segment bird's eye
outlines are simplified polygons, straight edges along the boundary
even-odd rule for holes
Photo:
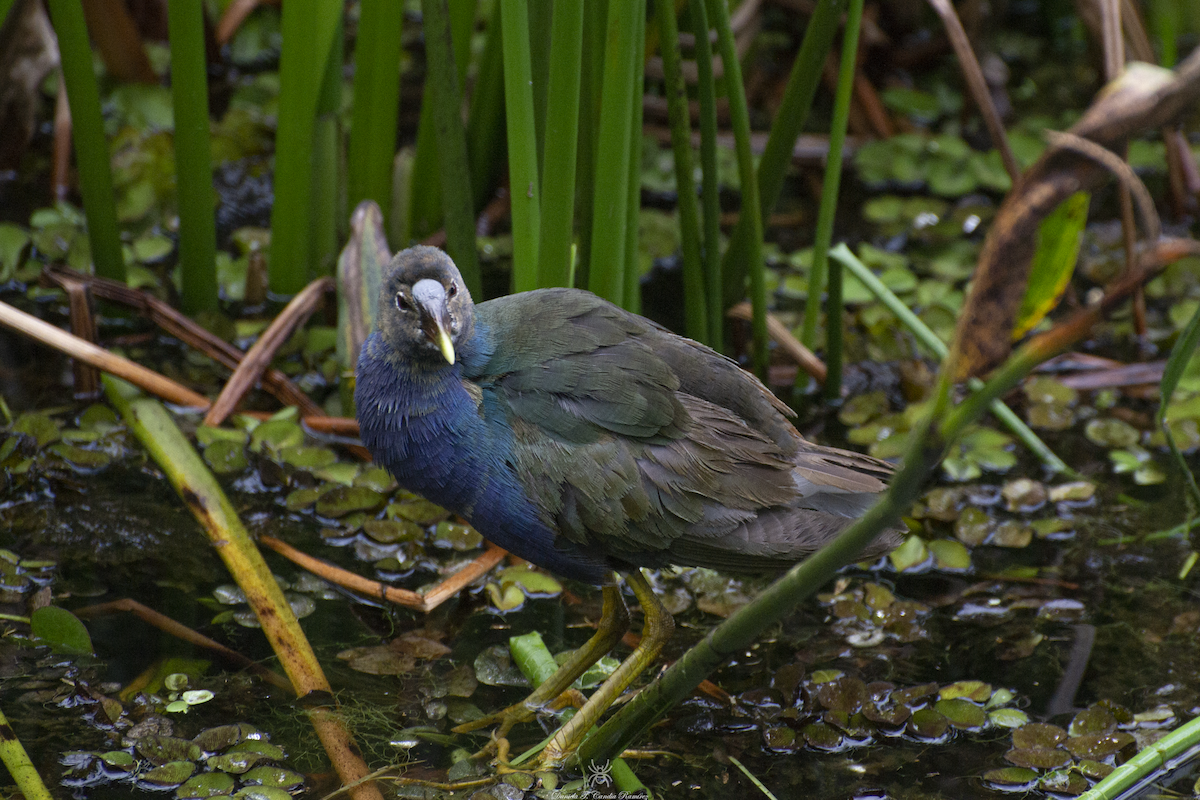
[[[395,301],[396,307],[401,311],[409,311],[412,309],[412,305],[403,292],[396,293]]]
[[[458,292],[457,284],[456,282],[452,282],[447,289],[447,294],[448,298],[452,298],[456,296]]]

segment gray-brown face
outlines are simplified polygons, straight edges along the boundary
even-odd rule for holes
[[[460,344],[470,339],[473,333],[473,302],[456,266],[445,253],[435,248],[419,246],[402,251],[395,256],[385,272],[378,316],[382,335],[391,346],[405,357],[435,365],[454,364]]]

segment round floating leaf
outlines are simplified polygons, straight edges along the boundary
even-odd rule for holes
[[[347,462],[338,462],[313,471],[314,477],[324,481],[347,486],[355,485],[360,469],[359,465]]]
[[[275,452],[281,451],[285,448],[303,445],[305,435],[303,430],[297,422],[289,419],[273,419],[262,423],[255,427],[250,436],[250,449],[257,453],[263,452],[265,448]]]
[[[425,532],[420,526],[408,520],[403,519],[381,520],[372,519],[364,521],[362,529],[374,541],[385,544],[410,541],[417,541],[424,538]]]
[[[248,467],[249,463],[245,453],[244,447],[241,443],[226,439],[221,439],[215,441],[204,449],[204,459],[211,469],[218,474],[229,474],[243,471]]]
[[[1117,721],[1114,715],[1105,707],[1097,704],[1077,713],[1068,726],[1068,734],[1072,737],[1076,737],[1091,734],[1103,734],[1112,732],[1117,729]]]
[[[988,713],[988,719],[990,723],[996,726],[1006,728],[1018,728],[1029,723],[1029,717],[1025,712],[1018,709],[1006,708],[999,708]]]
[[[34,610],[30,616],[31,631],[35,639],[48,646],[56,653],[76,656],[91,655],[94,649],[87,630],[81,621],[70,612],[57,606],[44,606]]]
[[[901,572],[919,565],[923,564],[928,560],[929,554],[924,542],[919,536],[911,535],[905,539],[904,543],[890,553],[888,557],[895,569]]]
[[[777,751],[789,751],[796,749],[796,733],[792,728],[786,727],[772,727],[763,730],[763,741],[766,748]]]
[[[321,496],[316,505],[316,513],[321,516],[333,518],[338,518],[357,511],[373,511],[383,506],[386,496],[379,492],[365,487],[337,486]]]
[[[448,548],[458,551],[467,551],[476,549],[482,545],[484,539],[479,533],[469,526],[447,521],[443,521],[438,523],[434,533],[433,545],[437,547]],[[440,513],[444,516],[446,512],[439,508]],[[417,501],[423,503],[426,501]]]
[[[1009,511],[1029,513],[1036,510],[1044,505],[1047,499],[1047,492],[1045,487],[1041,482],[1026,478],[1019,478],[1005,484],[1001,492]]]
[[[229,795],[235,787],[236,780],[230,775],[220,772],[211,772],[192,777],[176,790],[176,797],[180,800],[198,800],[218,796]]]
[[[1005,753],[1005,758],[1011,763],[1020,767],[1044,770],[1061,768],[1071,763],[1071,755],[1064,750],[1056,748],[1015,748]]]
[[[44,414],[31,412],[20,415],[13,424],[10,432],[17,433],[22,433],[32,437],[35,441],[39,449],[59,440],[61,433],[61,426],[57,421]]]
[[[534,568],[522,567],[510,567],[500,571],[497,577],[502,585],[508,582],[514,583],[519,586],[527,597],[551,597],[561,594],[563,588],[559,581],[546,573]]]
[[[520,609],[524,604],[526,596],[519,586],[515,584],[508,584],[502,585],[494,583],[487,583],[486,590],[491,604],[497,611],[506,612]]]
[[[354,478],[353,485],[363,486],[385,493],[394,491],[397,485],[395,480],[387,470],[381,467],[370,467],[365,469]]]
[[[1112,448],[1129,448],[1138,443],[1140,439],[1140,432],[1131,425],[1123,420],[1110,418],[1098,418],[1090,420],[1085,427],[1085,435],[1092,442],[1103,447]]]
[[[212,753],[222,751],[244,740],[250,735],[257,732],[253,726],[244,723],[224,725],[207,729],[193,738],[193,742],[207,752]]]
[[[1078,401],[1078,391],[1049,376],[1041,375],[1030,379],[1023,385],[1022,389],[1026,396],[1031,402],[1067,406],[1074,406]]]
[[[955,536],[961,541],[970,546],[978,546],[984,544],[990,535],[995,521],[983,510],[974,506],[968,506],[961,513],[955,523]]]
[[[1046,792],[1073,796],[1081,794],[1089,788],[1089,783],[1083,776],[1071,770],[1056,770],[1043,777],[1039,782],[1038,787]]]
[[[327,467],[337,462],[336,454],[332,450],[322,447],[301,445],[282,448],[279,452],[279,458],[284,463],[299,469],[311,471]]]
[[[389,519],[398,517],[409,520],[419,525],[425,526],[433,524],[445,519],[448,515],[447,511],[433,503],[420,498],[410,500],[389,505],[387,512]]]
[[[175,737],[157,734],[152,734],[137,739],[135,743],[135,750],[154,765],[162,765],[175,761],[195,761],[203,755],[199,746],[188,740]],[[178,782],[186,780],[186,776]]]
[[[942,739],[949,731],[951,720],[933,708],[925,707],[914,712],[907,725],[908,731],[917,738],[930,741]]]
[[[1085,758],[1098,761],[1103,760],[1127,748],[1135,746],[1135,738],[1130,734],[1123,731],[1115,731],[1110,733],[1087,734],[1070,738],[1064,743],[1064,747],[1072,754],[1079,758]]]
[[[843,742],[843,736],[836,728],[824,722],[817,722],[807,725],[802,729],[801,734],[810,746],[822,750],[835,750],[841,747]]]
[[[963,698],[979,703],[985,703],[992,695],[992,685],[981,681],[969,680],[949,684],[939,690],[939,697],[944,700]]]
[[[150,770],[141,776],[141,781],[159,786],[175,786],[183,783],[194,773],[196,766],[192,761],[172,761]]]
[[[940,539],[927,542],[927,548],[932,555],[938,568],[949,570],[968,570],[971,565],[970,553],[961,542],[948,539]]]
[[[1038,748],[1047,749],[1054,748],[1067,739],[1067,732],[1055,725],[1040,723],[1031,723],[1013,731],[1013,743],[1015,748],[1020,749]]]
[[[939,700],[934,706],[934,710],[946,717],[955,728],[967,730],[976,730],[981,728],[987,723],[987,715],[982,706],[963,698]]]
[[[232,752],[209,757],[206,762],[209,769],[217,770],[232,774],[240,774],[244,773],[260,762],[269,759],[261,753],[245,752],[236,753]]]
[[[112,751],[100,754],[100,758],[108,766],[124,771],[131,771],[136,765],[136,760],[132,754],[127,751]]]
[[[294,800],[291,794],[286,790],[278,787],[270,786],[248,786],[239,790],[234,796],[235,800]]]
[[[1015,520],[1006,520],[997,527],[991,539],[990,544],[1000,547],[1019,548],[1027,547],[1033,540],[1033,528]]]
[[[304,776],[296,772],[279,767],[271,766],[262,766],[254,768],[243,774],[242,779],[244,783],[256,784],[290,790],[303,785],[304,781]]]
[[[1088,759],[1083,759],[1076,765],[1081,774],[1090,779],[1095,780],[1100,780],[1108,776],[1115,768],[1111,765]]]
[[[1031,769],[1019,767],[1006,767],[1004,768],[990,770],[983,775],[984,780],[992,783],[999,784],[1005,787],[1018,787],[1029,788],[1038,777],[1038,773]]]
[[[512,662],[508,645],[495,645],[480,652],[474,662],[474,669],[477,680],[481,683],[492,686],[516,686],[529,687],[529,681]]]
[[[77,471],[86,474],[95,472],[105,467],[111,462],[111,458],[106,452],[98,450],[88,450],[62,441],[49,446],[48,451],[61,458]]]

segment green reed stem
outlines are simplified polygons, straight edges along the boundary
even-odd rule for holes
[[[477,209],[491,196],[504,166],[505,139],[502,34],[500,22],[500,3],[496,3],[486,29],[484,48],[480,58],[478,73],[470,101],[467,128],[467,146],[473,198]]]
[[[82,8],[78,0],[48,0],[47,5],[58,39],[61,64],[72,120],[72,137],[76,155],[80,192],[83,202],[92,259],[97,274],[103,277],[125,281],[125,268],[118,227],[109,148],[105,137],[98,90],[92,63],[92,54]]]
[[[503,41],[504,71],[513,249],[512,289],[517,292],[538,288],[538,250],[540,234],[540,184],[538,174],[536,125],[534,115],[528,8],[527,0],[507,0],[501,18]]]
[[[362,0],[354,57],[355,65],[350,139],[348,145],[348,206],[355,209],[362,200],[374,200],[380,207],[384,219],[388,219],[391,212],[393,162],[396,150],[400,76],[401,34],[404,4],[388,0]]]
[[[753,362],[756,372],[765,377],[768,360],[768,340],[766,318],[766,295],[763,256],[763,231],[762,210],[756,172],[751,149],[749,116],[745,91],[728,12],[724,0],[707,0],[707,9],[718,34],[718,43],[723,65],[726,88],[729,100],[731,121],[734,134],[741,188],[741,215],[748,218],[749,236],[745,265],[750,275],[752,315],[753,347]]]
[[[178,262],[182,286],[181,295],[183,310],[188,314],[218,310],[219,298],[215,264],[216,244],[215,213],[216,201],[212,173],[206,57],[204,39],[204,9],[202,0],[178,0],[167,5],[168,23],[171,52],[171,83],[174,117],[174,138],[179,214],[179,251]]]
[[[809,288],[806,304],[802,341],[811,349],[815,347],[816,325],[820,315],[819,306],[823,281],[828,271],[828,296],[826,306],[826,363],[828,371],[824,386],[827,399],[838,399],[841,393],[843,354],[843,288],[840,262],[828,263],[828,251],[831,244],[839,194],[844,145],[857,62],[858,42],[864,0],[851,0],[846,19],[837,89],[829,137],[829,145],[813,252],[813,264],[809,274]]]
[[[724,330],[722,268],[720,250],[720,205],[717,160],[717,133],[716,94],[709,29],[704,0],[689,0],[689,10],[695,42],[694,56],[698,71],[697,92],[699,107],[699,126],[701,134],[700,157],[702,168],[701,199],[703,211],[703,269],[705,280],[706,314],[711,347],[721,350]]]
[[[429,75],[426,102],[432,103],[443,195],[443,208],[447,238],[446,251],[458,266],[469,291],[476,297],[482,297],[482,285],[475,242],[475,228],[465,131],[460,111],[461,104],[447,4],[445,0],[422,0]]]
[[[543,152],[541,219],[537,286],[568,286],[570,281],[579,116],[580,109],[584,0],[559,0],[554,6],[549,59],[549,79]]]
[[[635,37],[638,26],[633,19],[634,10],[644,3],[609,2],[605,26],[604,57],[595,162],[590,251],[588,262],[588,288],[596,294],[617,304],[625,303],[625,284],[628,267],[625,262],[627,239],[631,139],[630,110],[634,101],[634,74],[641,43]]]
[[[783,94],[783,100],[774,116],[771,130],[757,169],[762,213],[767,215],[778,201],[792,157],[796,140],[809,114],[821,77],[823,67],[847,4],[847,0],[819,0],[808,24]],[[726,304],[731,305],[741,300],[745,290],[745,274],[742,265],[746,264],[749,221],[739,217],[723,261],[726,277],[723,297]]]
[[[638,314],[641,309],[639,240],[641,164],[642,145],[644,78],[646,31],[646,0],[632,0],[630,9],[636,29],[634,33],[634,72],[632,84],[632,100],[629,110],[629,152],[627,185],[624,267],[624,296],[623,307]]]
[[[312,271],[311,215],[312,207],[314,134],[318,102],[326,67],[340,24],[342,5],[338,0],[313,0],[309,2],[285,5],[282,14],[282,46],[280,64],[280,88],[274,176],[274,204],[272,208],[269,283],[272,292],[281,295],[295,294],[309,282]]]
[[[664,72],[664,81],[668,104],[678,201],[678,213],[681,237],[682,269],[684,288],[685,332],[690,338],[719,347],[709,326],[705,281],[701,256],[702,235],[700,228],[700,217],[694,180],[688,100],[680,63],[678,28],[673,2],[657,0],[655,4]]]
[[[579,242],[576,252],[575,278],[572,285],[583,287],[590,286],[590,263],[593,219],[597,192],[595,177],[597,172],[598,122],[602,97],[602,80],[604,65],[608,0],[588,0],[585,4],[585,16],[581,76],[581,95],[576,190],[577,223]]]

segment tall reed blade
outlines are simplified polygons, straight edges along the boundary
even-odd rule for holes
[[[628,217],[630,161],[632,157],[630,142],[630,110],[634,101],[634,77],[642,43],[637,39],[634,18],[638,8],[644,12],[644,2],[627,3],[609,2],[606,23],[594,184],[588,280],[588,288],[596,294],[618,304],[624,304],[627,267],[625,257]]]
[[[482,286],[475,242],[475,229],[470,177],[467,161],[466,133],[460,111],[461,103],[447,0],[422,0],[429,73],[426,102],[432,104],[443,196],[443,207],[446,231],[446,250],[459,267],[469,291],[477,297],[482,297]]]
[[[217,311],[219,298],[215,264],[216,242],[215,215],[216,198],[213,190],[207,78],[204,37],[204,9],[202,0],[177,0],[167,5],[171,55],[171,83],[174,117],[174,137],[179,213],[179,267],[182,285],[181,298],[184,312]]]
[[[92,64],[92,54],[82,8],[78,0],[48,0],[47,5],[58,38],[61,63],[72,119],[72,134],[93,264],[99,276],[125,281],[125,268],[118,228],[109,149],[105,138],[97,85]]]
[[[684,286],[685,331],[689,337],[712,345],[714,341],[708,322],[705,282],[701,260],[701,242],[700,220],[694,180],[687,93],[680,66],[678,28],[673,3],[663,0],[656,0],[655,5],[664,71],[664,84],[668,102],[678,201],[678,214],[681,238]]]
[[[828,266],[828,295],[826,305],[826,363],[828,371],[825,383],[825,396],[834,400],[841,395],[843,321],[842,316],[842,275],[841,262],[828,262],[828,253],[832,240],[841,176],[843,147],[847,128],[857,59],[858,43],[863,4],[863,0],[851,0],[846,19],[838,83],[830,132],[830,140],[813,252],[813,264],[810,271],[802,338],[802,342],[812,350],[815,346],[816,326],[820,317],[820,300]]]
[[[364,200],[372,200],[380,206],[384,220],[389,218],[391,207],[393,161],[396,149],[400,75],[401,33],[404,5],[390,0],[362,0],[355,49],[354,97],[348,155],[348,206],[355,209]]]
[[[570,280],[579,113],[580,109],[584,0],[560,0],[554,6],[551,35],[549,79],[542,177],[542,205],[537,282],[539,286],[568,286]]]
[[[753,345],[753,359],[755,370],[764,378],[767,364],[766,294],[762,248],[763,240],[762,211],[756,173],[751,150],[748,107],[739,63],[728,13],[724,0],[707,0],[707,10],[717,32],[730,108],[741,186],[741,215],[747,217],[750,231],[745,266],[750,278],[751,290]]]
[[[711,44],[709,40],[710,31],[704,0],[690,0],[689,7],[695,44],[695,59],[697,67],[697,91],[700,114],[699,124],[701,135],[700,157],[702,168],[703,246],[707,326],[713,347],[721,350],[724,327],[724,293],[720,252],[720,211],[716,140],[717,134],[716,95]]]
[[[508,143],[513,249],[512,288],[518,292],[538,288],[538,248],[540,236],[540,183],[538,174],[536,125],[534,111],[528,6],[526,0],[507,0],[501,18],[503,41],[505,96]]]
[[[272,292],[281,295],[295,294],[306,285],[313,270],[310,220],[312,187],[313,138],[322,79],[340,24],[342,5],[338,0],[310,0],[310,2],[285,4],[282,13],[282,41],[278,122],[274,175],[274,204],[272,209],[269,284]]]

